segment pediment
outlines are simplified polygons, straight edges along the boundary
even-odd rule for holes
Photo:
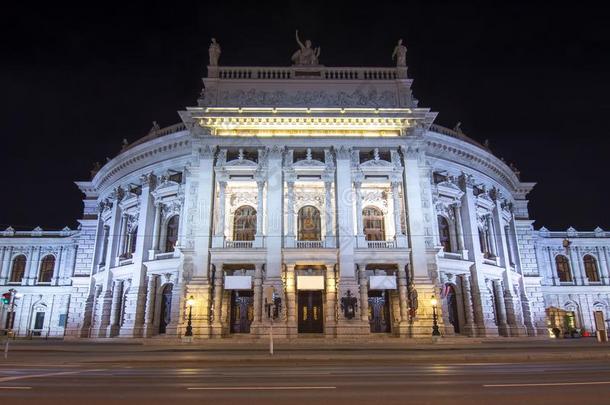
[[[451,182],[447,181],[443,181],[437,184],[437,188],[439,195],[441,195],[460,200],[464,193],[458,186]]]

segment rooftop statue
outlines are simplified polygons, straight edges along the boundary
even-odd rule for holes
[[[219,44],[217,43],[215,38],[211,38],[211,43],[209,47],[209,66],[218,66],[218,63],[221,52],[221,48]]]
[[[304,45],[300,40],[298,34],[298,30],[296,30],[296,40],[300,48],[292,56],[292,62],[296,65],[319,65],[318,59],[320,54],[320,47],[312,48],[312,44],[310,40],[306,40]]]
[[[407,48],[403,45],[402,44],[403,40],[399,39],[397,44],[394,49],[392,55],[392,59],[396,58],[396,64],[398,67],[402,67],[406,66],[406,56]]]

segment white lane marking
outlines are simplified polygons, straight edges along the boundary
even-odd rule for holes
[[[0,389],[8,389],[23,390],[27,390],[32,388],[33,387],[23,386],[2,386]]]
[[[524,387],[547,386],[567,386],[590,385],[606,385],[610,384],[610,381],[591,381],[589,382],[568,382],[546,383],[524,383],[518,384],[520,383],[510,384],[488,384],[482,386],[484,387]]]
[[[49,373],[37,374],[33,374],[16,376],[4,377],[0,378],[0,383],[11,381],[27,379],[32,378],[39,378],[56,376],[67,375],[82,374],[80,373],[92,372],[103,371],[106,369],[93,369],[91,370],[74,371],[60,372]]]
[[[336,386],[266,386],[257,386],[243,387],[238,386],[234,387],[188,387],[187,390],[308,390],[331,389],[336,389]]]

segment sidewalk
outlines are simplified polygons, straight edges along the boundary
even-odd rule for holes
[[[204,340],[188,343],[180,340],[166,341],[161,344],[144,340],[124,339],[60,341],[28,340],[10,341],[10,358],[26,362],[55,361],[62,363],[173,363],[203,364],[207,362],[236,363],[263,361],[287,361],[291,362],[308,361],[362,361],[450,363],[455,362],[521,362],[575,360],[610,360],[610,344],[596,342],[595,339],[563,339],[499,338],[495,339],[445,339],[438,342],[391,339],[374,341],[350,341],[330,339],[318,339],[276,340],[274,344],[275,354],[270,356],[268,342],[263,339],[255,341],[242,339]]]

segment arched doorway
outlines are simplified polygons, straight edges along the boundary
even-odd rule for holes
[[[168,284],[164,286],[162,291],[160,313],[159,334],[165,334],[167,327],[171,320],[171,308],[173,284]]]
[[[449,323],[453,325],[454,331],[456,333],[460,333],[458,309],[457,297],[454,286],[451,284],[446,284],[445,288],[446,294],[446,301],[448,313],[448,317]]]

